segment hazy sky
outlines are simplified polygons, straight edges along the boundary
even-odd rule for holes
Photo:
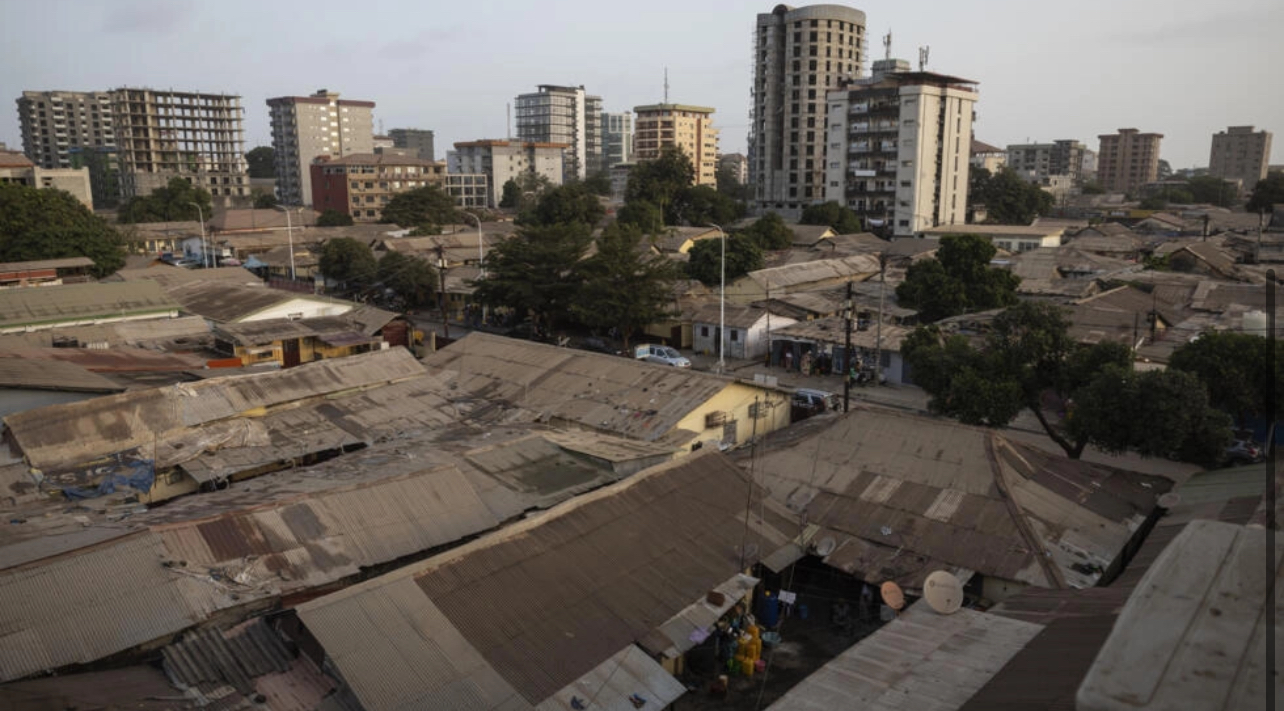
[[[246,109],[247,147],[270,143],[266,98],[329,89],[349,98],[376,101],[376,125],[434,129],[439,160],[455,141],[504,137],[506,103],[540,83],[579,85],[603,97],[605,111],[620,111],[662,100],[664,67],[669,67],[670,101],[713,106],[724,152],[744,151],[750,102],[752,39],[756,13],[770,11],[775,4],[709,0],[652,0],[645,2],[388,1],[94,0],[0,0],[0,99],[11,103],[24,90],[103,90],[127,85],[240,94]],[[1071,4],[1024,0],[883,0],[852,4],[866,13],[871,56],[882,57],[881,35],[893,31],[893,56],[916,62],[918,46],[931,45],[928,69],[979,81],[976,138],[998,145],[1073,137],[1097,149],[1097,135],[1127,126],[1165,134],[1161,154],[1176,168],[1207,165],[1211,133],[1231,125],[1251,124],[1275,132],[1272,163],[1284,163],[1284,95],[1279,76],[1284,64],[1284,3],[1277,0],[1086,0]],[[0,113],[0,141],[21,147],[15,104]]]

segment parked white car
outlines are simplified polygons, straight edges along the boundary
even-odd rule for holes
[[[635,358],[648,362],[674,366],[681,368],[691,368],[691,362],[672,347],[655,344],[644,344],[635,347]]]

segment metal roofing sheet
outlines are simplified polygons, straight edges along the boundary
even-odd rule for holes
[[[7,272],[27,270],[50,269],[81,267],[89,267],[94,265],[93,260],[87,257],[73,257],[69,258],[11,262],[0,263],[0,272]]]
[[[12,352],[0,352],[0,388],[24,388],[107,393],[123,391],[124,387],[113,381],[76,364],[59,360],[48,360],[28,357]]]
[[[928,709],[935,711],[957,709],[1041,630],[1040,626],[965,609],[950,615],[939,615],[921,601],[799,683],[768,708],[772,711],[827,711],[840,708],[858,708],[873,711],[900,711],[904,709]]]
[[[660,709],[665,708],[686,692],[686,687],[662,668],[659,664],[635,646],[630,645],[574,682],[536,706],[536,711],[563,711],[574,708],[571,701],[577,698],[589,708],[611,711],[634,711],[638,708],[630,699],[634,696],[642,697],[647,707],[653,704]]]
[[[179,305],[163,292],[160,286],[151,282],[96,282],[35,288],[0,289],[0,328],[56,324],[62,322],[111,317],[118,318],[151,314],[162,315],[177,311]]]

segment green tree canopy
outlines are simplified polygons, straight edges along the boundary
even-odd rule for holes
[[[435,303],[434,295],[438,293],[437,273],[428,260],[422,257],[405,255],[394,251],[388,251],[378,260],[377,278],[384,287],[391,289],[404,301],[407,308],[417,308],[429,306]]]
[[[617,212],[617,222],[624,225],[632,225],[637,227],[646,234],[655,235],[664,232],[664,223],[663,216],[659,208],[652,203],[642,200],[634,200],[623,205]]]
[[[1202,334],[1194,341],[1177,348],[1169,359],[1169,368],[1194,374],[1205,387],[1211,404],[1243,424],[1251,417],[1269,415],[1269,395],[1275,393],[1277,403],[1284,405],[1284,342],[1273,342],[1264,335],[1230,332],[1211,332]]]
[[[1197,176],[1187,179],[1186,184],[1187,191],[1191,197],[1191,202],[1198,203],[1207,203],[1229,208],[1236,202],[1238,191],[1234,183],[1212,176]],[[1182,202],[1172,198],[1171,202]]]
[[[1284,172],[1270,172],[1265,179],[1261,180],[1254,186],[1246,207],[1249,212],[1271,212],[1275,206],[1284,205]]]
[[[580,223],[592,228],[605,216],[605,209],[596,195],[592,194],[582,181],[553,188],[543,193],[532,208],[521,213],[516,220],[518,225],[535,226],[549,226],[563,224]]]
[[[689,261],[687,265],[687,273],[690,278],[696,279],[708,286],[719,286],[721,282],[722,258],[722,239],[703,239],[696,242],[689,251]],[[726,280],[728,284],[749,272],[763,268],[764,261],[762,251],[753,239],[734,232],[726,237]]]
[[[776,212],[767,212],[747,228],[740,230],[740,234],[752,240],[761,250],[768,251],[787,249],[793,244],[793,233],[781,217]]]
[[[800,220],[800,224],[813,225],[823,225],[831,227],[838,234],[851,234],[863,231],[863,224],[860,218],[850,209],[834,201],[829,201],[824,203],[810,205],[804,208]]]
[[[530,313],[536,322],[551,332],[570,315],[570,309],[584,281],[581,263],[592,240],[590,225],[580,222],[568,224],[542,225],[525,225],[517,234],[498,245],[486,254],[486,277],[475,282],[474,299],[492,308],[510,308],[521,314]]]
[[[348,213],[342,212],[332,209],[326,209],[318,215],[316,222],[316,226],[320,227],[343,226],[350,226],[354,224],[354,220]]]
[[[642,200],[658,206],[670,224],[677,224],[672,213],[672,204],[680,191],[692,185],[695,181],[696,172],[690,159],[680,147],[667,147],[662,150],[660,157],[653,160],[639,162],[630,169],[625,197],[627,202]]]
[[[985,205],[988,223],[1029,225],[1035,217],[1046,214],[1051,210],[1054,204],[1053,196],[1036,185],[1023,179],[1011,168],[1005,167],[993,175],[985,168],[975,168],[970,172],[969,201],[973,204]]]
[[[667,223],[673,225],[687,224],[693,226],[702,226],[711,223],[723,225],[739,219],[744,213],[744,205],[730,198],[707,185],[696,185],[682,188],[675,193],[665,218]]]
[[[734,169],[729,166],[720,166],[715,173],[716,185],[717,190],[728,197],[742,203],[748,201],[751,196],[751,189],[740,182]]]
[[[278,205],[278,201],[273,193],[261,190],[255,190],[253,194],[253,209],[272,209]]]
[[[519,207],[522,194],[521,188],[515,179],[510,178],[503,184],[501,198],[499,203],[499,207],[509,209],[515,209]]]
[[[636,226],[617,222],[607,226],[598,239],[596,253],[582,264],[582,273],[585,280],[571,307],[573,315],[586,325],[596,329],[616,328],[620,332],[625,348],[629,347],[631,335],[639,329],[670,316],[673,310],[672,286],[678,274],[675,262],[650,252],[642,246],[643,232]]]
[[[429,185],[395,195],[382,209],[382,222],[394,224],[408,228],[424,225],[437,225],[450,224],[458,220],[455,200],[440,187],[435,185]]]
[[[599,171],[587,177],[584,182],[584,186],[590,193],[600,196],[610,196],[611,192],[611,182],[609,174],[605,171]]]
[[[1082,194],[1087,195],[1096,195],[1105,194],[1105,188],[1099,181],[1095,180],[1084,181],[1081,187]]]
[[[0,183],[0,262],[28,261],[77,257],[87,257],[95,261],[91,271],[98,278],[110,275],[124,266],[125,252],[121,235],[103,219],[95,215],[71,194],[61,190],[32,188],[24,185]]]
[[[936,326],[919,327],[904,343],[901,351],[913,368],[915,380],[931,395],[930,409],[969,424],[999,427],[1009,424],[1022,410],[1030,409],[1048,435],[1070,458],[1079,458],[1088,443],[1113,452],[1131,449],[1145,456],[1177,454],[1192,461],[1214,462],[1229,435],[1226,419],[1208,407],[1207,397],[1197,385],[1190,394],[1193,377],[1176,372],[1134,373],[1131,368],[1132,355],[1127,346],[1110,341],[1082,347],[1068,335],[1069,322],[1061,306],[1041,302],[1021,302],[996,317],[984,342],[976,348],[963,336],[942,337]]]
[[[989,266],[997,250],[986,238],[975,235],[945,235],[941,239],[935,258],[922,260],[911,265],[896,292],[900,305],[918,310],[921,321],[931,322],[970,311],[979,311],[1014,305],[1017,300],[1015,291],[1021,279],[1010,271]]]
[[[248,167],[249,178],[270,179],[275,177],[274,150],[271,146],[257,146],[245,154]]]
[[[195,186],[187,179],[176,177],[170,179],[167,186],[154,190],[151,194],[132,198],[123,203],[118,209],[117,220],[122,224],[176,221],[196,221],[202,218],[209,220],[212,216],[211,196],[205,189]]]
[[[321,273],[328,279],[342,284],[347,288],[367,287],[377,280],[377,262],[369,245],[351,238],[335,238],[324,242],[319,257],[319,266]]]

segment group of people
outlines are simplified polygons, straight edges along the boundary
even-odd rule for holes
[[[803,376],[831,374],[833,366],[833,359],[829,354],[822,352],[814,353],[806,350],[799,359],[797,371]],[[794,355],[792,349],[786,349],[783,354],[781,362],[786,371],[794,371]]]

